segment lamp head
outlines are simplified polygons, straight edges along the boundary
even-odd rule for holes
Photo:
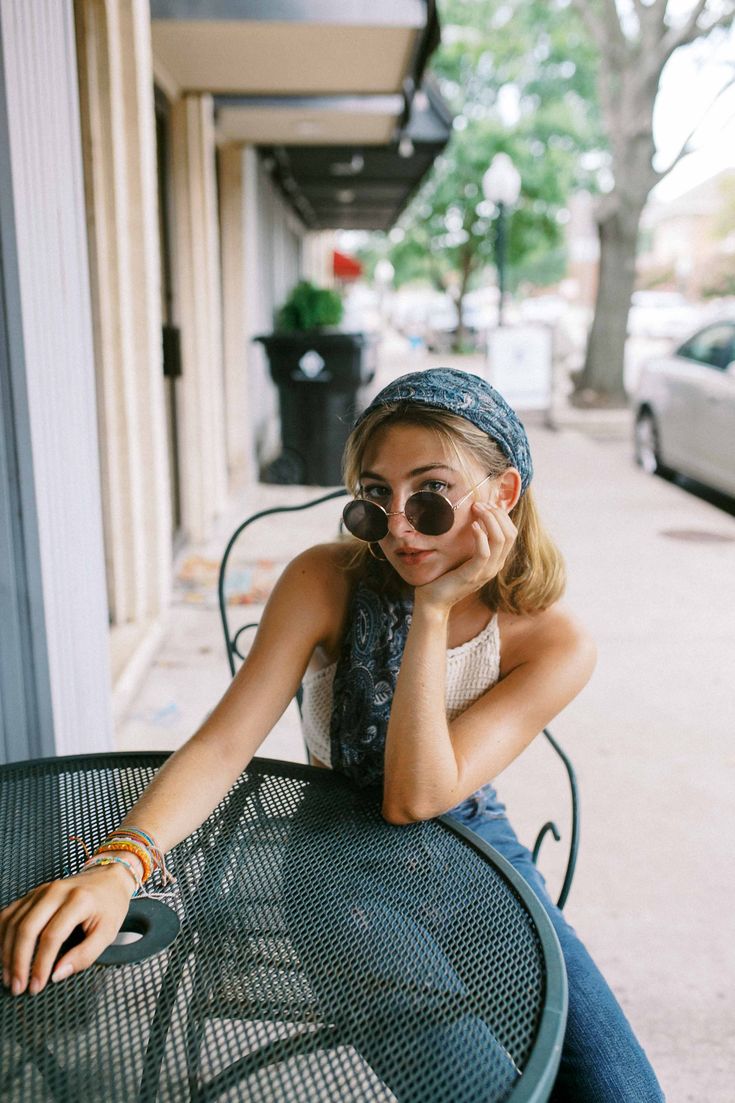
[[[497,153],[490,166],[483,176],[482,181],[483,194],[487,200],[495,204],[502,203],[507,206],[511,206],[516,203],[520,194],[521,180],[519,173],[507,153]]]

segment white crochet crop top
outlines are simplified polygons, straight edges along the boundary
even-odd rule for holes
[[[500,642],[497,612],[485,628],[476,636],[460,646],[447,650],[446,683],[446,713],[448,721],[452,721],[500,679]],[[335,662],[319,670],[306,673],[303,682],[302,718],[303,735],[311,756],[327,766],[331,766],[330,728],[334,677],[337,664]]]

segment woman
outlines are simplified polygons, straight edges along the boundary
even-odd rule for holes
[[[554,1099],[567,1101],[662,1100],[658,1083],[617,1002],[572,929],[552,902],[527,850],[518,841],[488,780],[500,773],[587,683],[594,665],[594,645],[559,600],[565,584],[560,556],[542,529],[529,488],[533,472],[527,438],[521,422],[500,395],[480,377],[444,368],[403,376],[381,391],[355,425],[345,452],[345,481],[356,497],[344,510],[345,526],[360,540],[318,545],[299,556],[286,568],[266,607],[252,651],[220,703],[198,732],[166,762],[116,833],[78,876],[41,886],[0,913],[4,980],[16,992],[43,988],[62,941],[80,923],[87,938],[60,958],[51,980],[58,980],[88,966],[114,938],[127,909],[131,885],[171,848],[203,822],[248,763],[304,679],[304,729],[313,762],[342,771],[359,785],[380,783],[384,818],[399,825],[449,812],[506,855],[539,896],[559,935],[569,978],[569,1018]],[[279,655],[278,676],[273,675],[272,655]]]

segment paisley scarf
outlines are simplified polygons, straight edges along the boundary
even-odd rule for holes
[[[361,787],[382,783],[384,750],[392,700],[411,619],[413,601],[411,597],[392,597],[384,591],[374,566],[370,564],[365,575],[355,587],[348,614],[348,625],[335,673],[330,734],[332,768],[347,775]]]

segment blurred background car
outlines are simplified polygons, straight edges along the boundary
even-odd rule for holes
[[[628,332],[630,336],[657,339],[682,339],[701,322],[701,305],[691,302],[681,293],[673,291],[640,290],[633,292],[628,320]]]
[[[464,348],[480,351],[485,349],[488,331],[496,325],[498,308],[497,302],[498,294],[497,288],[491,286],[476,289],[464,295],[463,306]],[[437,299],[427,318],[426,331],[426,344],[429,351],[448,352],[456,347],[457,339],[458,317],[457,307],[453,298],[446,294]]]
[[[434,352],[449,352],[456,339],[458,320],[458,314],[456,304],[447,293],[436,297],[428,311],[425,320],[425,342],[428,350]]]
[[[633,400],[635,417],[634,440],[636,461],[648,473],[680,473],[728,495],[735,496],[735,319],[717,322],[700,329],[669,355],[654,358],[643,366]]]
[[[519,312],[522,321],[546,324],[553,326],[557,324],[561,317],[569,312],[569,302],[560,294],[536,294],[523,298],[520,303]]]

